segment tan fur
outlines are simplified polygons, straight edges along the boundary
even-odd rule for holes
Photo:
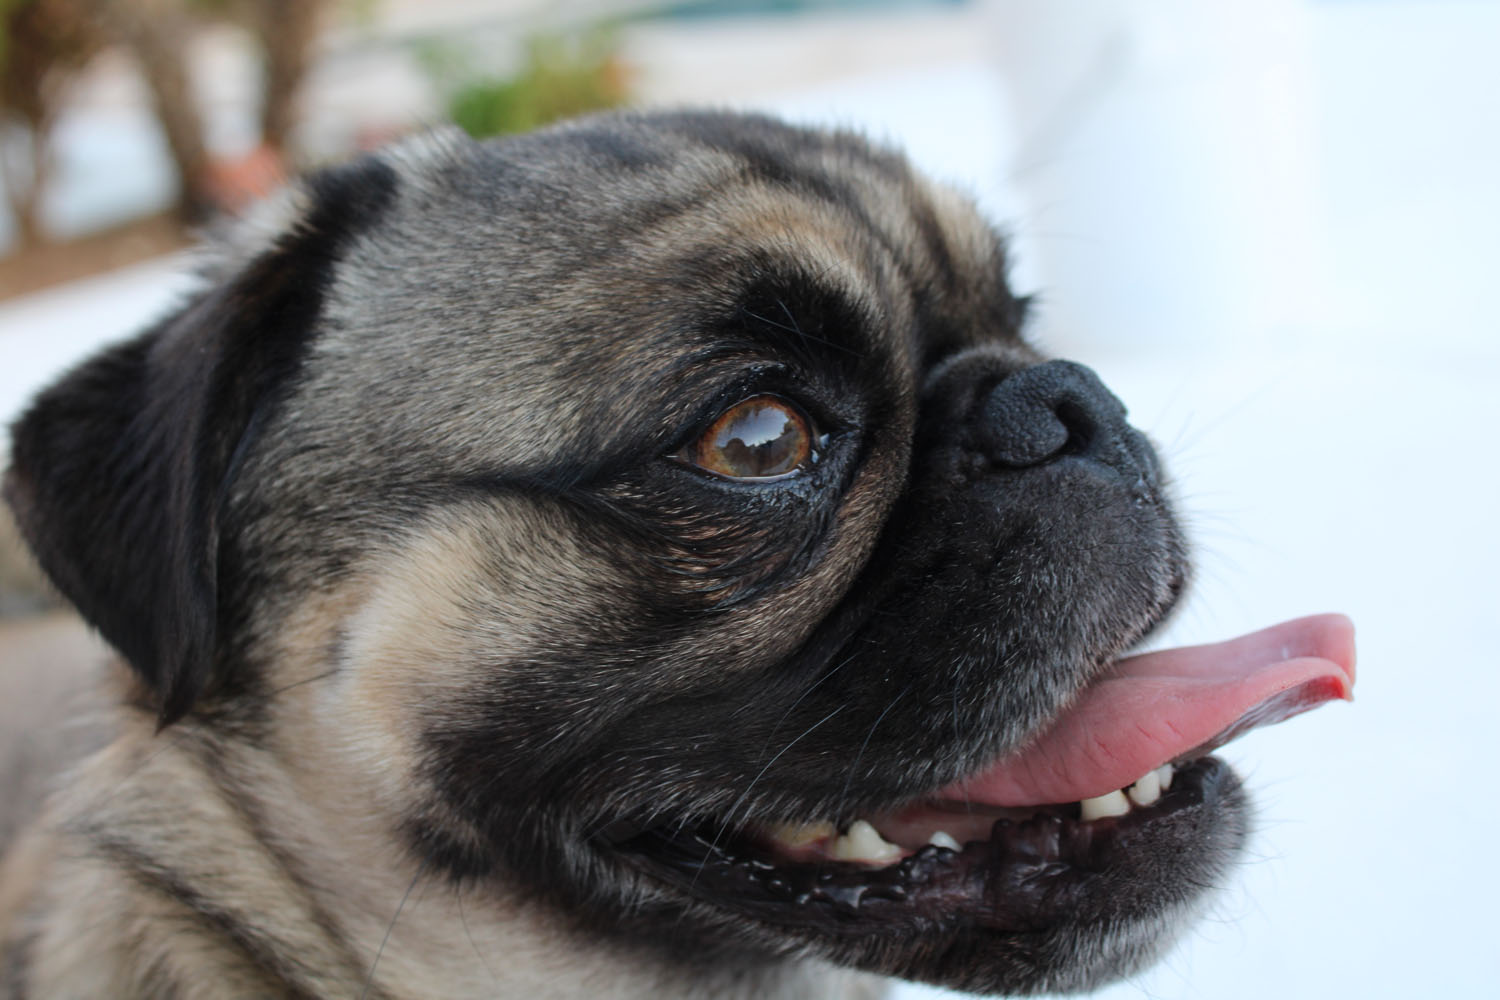
[[[416,533],[409,547],[358,576],[360,582],[303,609],[283,633],[274,729],[261,749],[250,748],[191,720],[159,734],[148,712],[123,707],[114,714],[121,736],[86,762],[0,869],[0,940],[23,942],[37,958],[26,975],[36,997],[148,997],[165,982],[187,1000],[283,995],[283,984],[264,976],[265,955],[273,955],[296,969],[293,978],[307,996],[410,998],[485,996],[539,998],[796,997],[876,997],[884,990],[879,979],[806,962],[756,975],[727,972],[722,980],[686,982],[593,943],[583,950],[552,914],[484,887],[455,888],[426,872],[392,839],[389,818],[410,808],[415,776],[400,765],[414,757],[409,706],[461,692],[464,676],[443,673],[471,653],[439,627],[486,568],[475,560],[475,540],[460,518],[440,532]],[[353,622],[355,654],[372,668],[329,683],[319,663],[335,624]],[[256,940],[236,948],[205,913],[217,910],[254,928]],[[202,907],[185,906],[150,863],[158,859],[205,899]],[[586,577],[588,555],[576,550],[565,557]],[[487,643],[515,642],[501,631],[480,637]],[[521,568],[529,564],[523,550],[507,553]]]
[[[149,719],[136,714],[126,720],[127,735],[89,763],[45,823],[52,837],[35,836],[9,860],[5,878],[11,933],[33,938],[38,960],[29,973],[38,997],[152,996],[155,983],[201,984],[174,996],[213,998],[281,995],[280,988],[208,921],[121,859],[161,852],[170,837],[172,865],[227,915],[271,915],[271,922],[253,918],[258,945],[298,965],[298,981],[312,996],[461,997],[465,996],[654,998],[674,996],[785,997],[875,996],[874,981],[855,974],[792,967],[771,977],[684,985],[595,947],[580,951],[548,915],[491,894],[455,889],[423,876],[418,865],[394,849],[369,810],[369,786],[340,768],[289,767],[272,756],[232,755],[207,766],[201,755],[223,751],[209,735],[190,729],[156,738]],[[275,809],[273,836],[239,806]],[[103,827],[119,853],[102,858],[88,845]],[[34,891],[19,918],[14,903],[29,888]],[[177,817],[168,830],[160,819],[169,812]]]
[[[39,810],[44,796],[74,762],[100,745],[107,737],[97,713],[103,704],[101,687],[112,653],[73,613],[57,612],[48,615],[0,622],[0,755],[0,853]]]

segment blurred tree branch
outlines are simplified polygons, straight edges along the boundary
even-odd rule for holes
[[[284,159],[289,152],[289,139],[297,118],[297,95],[310,68],[316,41],[326,19],[328,0],[254,0],[246,4],[249,24],[260,42],[265,62],[261,121],[262,141]]]
[[[0,169],[23,247],[44,241],[39,200],[51,167],[50,135],[69,82],[103,46],[114,42],[134,53],[179,180],[178,217],[185,222],[197,222],[216,209],[234,206],[278,173],[291,153],[291,137],[298,117],[297,98],[311,66],[317,40],[334,0],[0,0],[0,111],[4,118],[0,141]],[[260,114],[261,146],[244,157],[249,169],[238,163],[216,163],[208,144],[189,57],[195,37],[206,20],[238,21],[255,37],[263,61]]]
[[[180,180],[178,212],[185,223],[199,221],[210,212],[213,200],[209,187],[209,158],[204,136],[204,129],[186,60],[193,25],[183,0],[86,0],[99,24],[114,39],[133,49],[153,98],[154,109]]]
[[[0,174],[22,247],[43,243],[47,236],[40,217],[41,195],[52,169],[51,131],[70,80],[105,43],[102,35],[89,20],[87,6],[79,0],[0,0],[0,130]]]

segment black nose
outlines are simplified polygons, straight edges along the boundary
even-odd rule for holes
[[[978,415],[978,445],[993,461],[1016,468],[1039,465],[1065,455],[1077,455],[1102,461],[1125,474],[1155,480],[1155,462],[1148,443],[1126,421],[1126,409],[1091,369],[1070,361],[1050,361],[1015,372],[996,385],[983,400]]]

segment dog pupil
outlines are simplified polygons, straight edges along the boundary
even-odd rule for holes
[[[734,408],[722,418],[708,436],[706,465],[722,474],[738,478],[763,478],[782,475],[794,470],[808,457],[808,436],[798,415],[782,403],[771,400],[750,400]]]

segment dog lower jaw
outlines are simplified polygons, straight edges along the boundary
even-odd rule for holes
[[[961,989],[1009,992],[1093,988],[1137,969],[1169,941],[1206,886],[1215,883],[1244,840],[1244,798],[1233,772],[1214,758],[1188,764],[1155,803],[1118,816],[1083,819],[1077,805],[1019,810],[988,818],[989,836],[953,846],[904,847],[884,864],[813,857],[805,850],[786,850],[754,827],[729,833],[714,824],[654,828],[603,848],[676,896],[753,921],[787,942],[788,950],[808,950],[841,964]],[[1026,959],[1035,952],[1059,947],[1065,939],[1080,961],[1048,965]],[[1150,935],[1130,932],[1150,926]]]

